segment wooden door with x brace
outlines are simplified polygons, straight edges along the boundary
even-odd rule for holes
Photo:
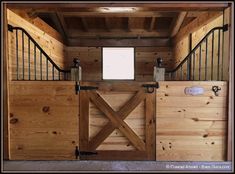
[[[89,86],[98,87],[98,90],[83,90],[79,92],[80,98],[79,132],[79,155],[81,160],[85,159],[98,160],[155,160],[156,143],[155,138],[156,125],[155,116],[155,100],[156,96],[154,88],[151,88],[151,94],[146,88],[142,87],[143,83],[139,82],[130,82],[81,82],[80,86]],[[147,83],[154,85],[157,83],[151,82]]]

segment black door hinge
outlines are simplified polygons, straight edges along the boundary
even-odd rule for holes
[[[80,86],[76,81],[75,87],[75,91],[77,95],[79,91],[84,90],[97,90],[98,88],[99,87],[89,86]]]
[[[147,89],[147,93],[153,93],[155,88],[159,88],[159,83],[157,82],[154,84],[143,84],[142,87],[145,87]]]
[[[97,155],[99,153],[95,152],[85,151],[80,151],[78,148],[78,146],[76,146],[75,151],[75,156],[77,160],[79,155],[80,157],[83,156]]]

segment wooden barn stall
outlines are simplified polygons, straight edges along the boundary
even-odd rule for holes
[[[130,160],[173,161],[232,161],[232,107],[232,87],[231,30],[231,8],[229,3],[193,3],[189,5],[185,3],[145,3],[123,3],[97,3],[53,4],[5,3],[4,8],[5,29],[4,42],[5,91],[4,142],[4,158],[10,160]],[[104,48],[134,48],[134,70],[133,79],[114,79],[110,80],[104,78]],[[71,69],[78,68],[73,65],[73,58],[78,58],[81,69],[81,79],[74,78]],[[120,66],[120,73],[125,68]]]

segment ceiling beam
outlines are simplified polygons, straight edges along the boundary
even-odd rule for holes
[[[151,32],[153,30],[156,18],[157,17],[152,17],[151,20],[149,30]]]
[[[187,14],[187,12],[180,12],[177,17],[174,18],[171,25],[170,30],[171,31],[170,34],[171,37],[175,36],[176,34],[179,30]]]
[[[27,12],[28,17],[32,19],[36,19],[34,18],[38,17],[38,12],[34,11],[36,10],[31,9],[31,10]]]
[[[105,27],[108,32],[112,32],[111,31],[109,24],[109,18],[106,18],[105,16],[104,21]]]
[[[126,30],[127,32],[131,32],[131,18],[127,17],[126,20]]]
[[[86,20],[84,19],[86,18],[81,17],[82,26],[84,31],[87,32],[88,32],[88,25]]]
[[[149,46],[162,47],[169,46],[171,45],[171,41],[169,38],[165,38],[145,39],[141,38],[143,39],[69,39],[68,46],[82,46],[86,47],[93,46],[91,47],[109,46],[131,46],[135,47],[140,46]]]
[[[49,15],[52,21],[53,21],[55,25],[58,30],[58,32],[62,35],[63,39],[67,42],[67,36],[61,21],[58,15],[56,14],[58,13],[50,13],[50,15]]]
[[[134,12],[130,13],[122,12],[116,13],[98,12],[61,12],[66,16],[70,16],[87,17],[110,17],[108,18],[115,17],[173,17],[177,14],[174,12],[159,12],[151,11],[148,11],[144,12]]]
[[[64,16],[60,13],[56,13],[57,16],[60,22],[64,32],[65,32],[67,38],[67,33],[68,31],[66,23],[64,19]]]
[[[89,32],[86,32],[73,29],[69,29],[68,32],[68,37],[75,38],[73,37],[80,38],[88,38],[105,37],[141,37],[167,37],[169,36],[169,32],[167,31],[159,31],[149,32],[145,30],[141,29],[132,29],[131,32],[129,32],[121,30],[114,30],[113,28],[112,32],[107,32],[92,30],[90,28]]]
[[[33,19],[29,17],[26,11],[20,10],[11,10],[15,13],[26,20],[30,23],[34,25],[52,37],[57,40],[61,42],[62,43],[66,42],[65,41],[59,32],[57,31],[41,19],[42,18],[37,17]]]
[[[7,8],[16,8],[21,9],[25,8],[46,9],[50,11],[52,10],[65,11],[71,11],[71,9],[82,8],[95,7],[93,8],[102,7],[147,7],[154,8],[154,10],[161,11],[176,11],[205,10],[209,11],[218,10],[222,10],[228,7],[230,3],[226,2],[207,3],[203,2],[189,2],[185,3],[181,2],[172,2],[162,3],[162,1],[158,1],[160,2],[137,2],[139,3],[134,2],[130,3],[131,2],[125,2],[119,3],[121,2],[114,3],[116,2],[108,3],[101,3],[85,2],[87,3],[77,2],[51,3],[42,2],[40,3],[11,3],[7,3]]]
[[[203,13],[187,25],[181,29],[180,30],[174,37],[173,40],[174,43],[176,43],[183,39],[183,38],[196,31],[200,28],[205,25],[219,16],[223,14],[223,12],[205,12]]]

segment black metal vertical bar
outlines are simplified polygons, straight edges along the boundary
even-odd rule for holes
[[[217,73],[217,79],[219,82],[219,75],[220,67],[219,69],[220,65],[219,66],[220,62],[220,30],[218,30],[218,61],[217,70],[218,68]]]
[[[54,81],[54,65],[52,65],[52,77]]]
[[[201,51],[201,46],[200,44],[199,51],[199,80],[201,80],[201,53],[202,49]]]
[[[19,79],[18,75],[19,77],[19,73],[18,70],[19,72],[19,68],[18,65],[19,67],[19,63],[18,60],[19,62],[18,51],[18,30],[16,30],[16,60],[17,68],[16,66],[17,72],[17,80]]]
[[[212,33],[212,50],[211,63],[211,80],[213,80],[213,65],[214,51],[214,30]]]
[[[223,66],[224,62],[224,31],[222,30],[223,31],[222,34],[222,53],[221,66],[221,80],[223,80],[223,68],[224,64]]]
[[[42,52],[40,50],[40,71],[41,81],[42,79]]]
[[[22,66],[23,70],[22,68],[23,74],[22,73],[23,76],[23,81],[24,79],[24,34],[22,30]]]
[[[34,69],[35,81],[36,79],[36,45],[34,45]]]
[[[208,54],[208,40],[206,37],[206,44],[205,57],[205,80],[207,80],[207,68]]]
[[[30,38],[28,36],[28,75],[30,81]]]
[[[48,81],[48,60],[47,58],[46,61],[46,75],[47,77],[46,77]]]
[[[193,52],[193,81],[195,78],[195,52]]]
[[[186,80],[189,80],[188,76],[189,72],[188,73],[189,67],[189,61],[187,61],[191,58],[187,59],[185,63],[186,65]],[[182,76],[183,78],[184,81],[184,71]],[[183,66],[183,65],[182,64],[182,66]]]
[[[187,64],[187,80],[191,80],[191,71],[192,61],[191,63],[192,59],[192,55],[191,53],[189,60]],[[190,33],[189,38],[189,52],[191,52],[192,48],[192,33]]]
[[[180,67],[180,80],[182,80],[182,64]]]

